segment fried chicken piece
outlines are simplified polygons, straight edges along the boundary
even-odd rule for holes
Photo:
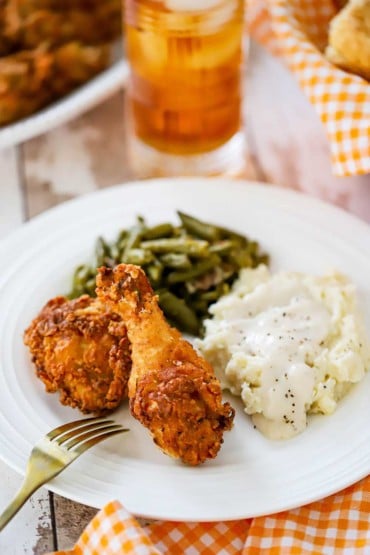
[[[23,52],[21,53],[0,58],[0,125],[6,124],[28,115],[46,104],[51,100],[52,96],[51,92],[46,88],[45,84],[52,74],[51,58],[43,52]]]
[[[88,8],[82,5],[67,9],[61,2],[57,9],[48,9],[42,8],[33,10],[30,6],[26,10],[26,3],[10,0],[4,10],[4,36],[20,50],[37,48],[41,43],[47,42],[49,46],[57,46],[72,41],[77,41],[91,45],[95,45],[108,42],[119,36],[121,31],[121,0],[108,0],[102,1]]]
[[[0,126],[6,125],[31,114],[46,106],[94,77],[108,66],[111,56],[111,48],[108,44],[115,38],[119,36],[121,31],[121,0],[0,0]]]
[[[94,46],[88,46],[75,42],[63,45],[52,52],[53,60],[53,77],[48,85],[52,92],[55,98],[68,93],[98,74],[108,65],[109,57],[109,49],[106,45]]]
[[[352,72],[370,80],[370,0],[350,0],[346,5],[331,21],[329,32],[329,44],[326,49],[326,56],[330,62],[347,71]]]
[[[8,54],[11,50],[11,48],[8,40],[5,35],[5,2],[2,0],[0,0],[0,56],[2,56]]]
[[[60,400],[62,404],[77,408],[84,413],[103,414],[116,408],[127,395],[127,384],[131,368],[130,346],[124,323],[118,314],[114,314],[98,300],[85,295],[75,300],[69,300],[64,297],[56,297],[47,303],[25,332],[24,341],[29,349],[36,368],[37,376],[43,381],[47,392],[60,392]]]
[[[229,403],[222,404],[221,388],[211,366],[181,336],[178,330],[171,327],[166,321],[149,282],[141,268],[137,266],[121,264],[114,269],[100,268],[97,280],[97,293],[100,300],[110,306],[112,310],[120,314],[126,323],[132,350],[132,369],[129,381],[129,392],[130,406],[133,416],[149,429],[155,442],[165,453],[190,465],[197,465],[217,455],[223,441],[223,432],[231,429],[234,416],[234,410]]]
[[[53,10],[60,11],[71,10],[94,9],[98,6],[104,4],[104,0],[1,0],[11,6],[16,10],[20,17],[25,17],[38,10]],[[120,4],[120,0],[112,0],[119,6]],[[2,1],[0,0],[0,6]]]
[[[4,125],[31,114],[62,95],[70,92],[96,75],[106,67],[109,57],[108,47],[102,46],[84,46],[78,43],[69,43],[54,50],[44,45],[33,51],[24,51],[8,56],[0,58],[0,125]]]
[[[52,73],[52,61],[50,55],[43,49],[33,52],[21,52],[17,54],[0,58],[0,96],[8,93],[21,94],[28,93],[32,95],[36,94],[42,90],[46,81]]]
[[[42,107],[50,102],[49,98],[44,95],[40,97],[34,98],[32,96],[26,97],[16,95],[9,93],[11,94],[5,95],[0,97],[0,126],[9,124],[38,111]]]

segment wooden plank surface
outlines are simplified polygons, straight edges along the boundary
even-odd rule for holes
[[[357,214],[370,222],[370,176],[348,179],[338,179],[331,175],[329,153],[325,133],[314,111],[287,70],[260,47],[253,45],[249,64],[246,106],[246,131],[249,148],[249,156],[246,166],[246,177],[267,181],[322,197]],[[125,152],[125,135],[122,94],[117,94],[105,103],[67,125],[63,126],[25,144],[18,152],[0,153],[1,196],[0,211],[0,225],[5,233],[18,225],[22,218],[22,211],[31,217],[67,199],[128,180],[132,177],[127,167]],[[40,498],[28,505],[0,539],[0,555],[41,555],[54,548],[65,549],[70,548],[94,514],[95,510],[69,501],[59,496],[49,496],[41,491]],[[9,487],[0,489],[0,501],[3,505],[20,481],[9,471],[3,470]],[[13,216],[4,207],[4,198],[12,209]],[[9,175],[7,189],[3,188],[4,175]],[[52,514],[55,514],[55,525],[52,529]]]
[[[51,551],[55,548],[53,536],[53,525],[51,517],[50,506],[49,493],[46,489],[41,489],[33,495],[18,514],[0,534],[0,551],[1,555],[17,555],[30,554],[40,555]],[[0,492],[0,510],[8,504],[20,486],[22,480],[20,476],[9,468],[4,463],[0,462],[1,485]]]
[[[0,192],[1,196],[0,201],[0,239],[10,232],[18,227],[22,222],[24,218],[23,193],[22,188],[21,177],[19,173],[19,152],[17,148],[9,148],[0,151]]]
[[[50,503],[49,494],[46,489],[41,489],[32,496],[17,516],[0,535],[0,555],[16,555],[36,553],[41,554],[54,549],[53,532],[53,525],[50,510]],[[24,202],[24,187],[19,148],[10,148],[0,151],[0,240],[8,235],[12,230],[17,228],[26,218],[26,212]],[[7,505],[21,485],[22,479],[16,472],[12,470],[4,463],[0,461],[0,474],[1,478],[0,497],[0,511]]]
[[[59,203],[79,195],[89,193],[99,188],[127,181],[131,176],[127,166],[126,156],[122,94],[119,93],[103,104],[69,124],[51,131],[47,134],[26,143],[23,147],[23,152],[27,206],[31,217]]]

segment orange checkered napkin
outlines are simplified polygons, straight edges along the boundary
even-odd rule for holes
[[[102,509],[90,523],[73,549],[69,551],[60,551],[55,555],[255,555],[370,555],[370,477],[365,479],[337,494],[294,510],[284,512],[274,515],[247,520],[213,523],[196,523],[156,522],[142,528],[135,519],[128,514],[118,502],[112,502]]]
[[[283,57],[320,117],[325,127],[330,144],[333,172],[339,176],[356,175],[370,173],[370,83],[362,78],[339,69],[326,60],[323,54],[327,41],[329,22],[336,12],[333,0],[247,0],[248,9],[247,13],[250,32],[255,39],[265,45],[276,55]]]

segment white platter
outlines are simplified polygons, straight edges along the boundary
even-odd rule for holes
[[[120,228],[132,225],[137,214],[143,214],[152,224],[175,218],[176,208],[234,229],[257,239],[272,256],[272,270],[285,269],[318,273],[334,267],[348,274],[357,286],[368,329],[370,329],[370,228],[364,223],[338,209],[306,196],[270,186],[227,180],[179,179],[122,185],[71,201],[45,213],[24,226],[0,245],[0,457],[17,471],[23,474],[28,455],[34,443],[49,430],[61,423],[79,418],[79,413],[59,404],[57,396],[44,393],[41,381],[37,380],[22,342],[22,332],[49,297],[68,291],[72,269],[81,262],[88,261],[97,235],[113,237]],[[74,500],[101,508],[109,499],[118,499],[134,514],[169,520],[206,521],[237,519],[272,513],[305,504],[342,489],[370,473],[370,372],[363,382],[354,388],[342,402],[334,415],[311,418],[307,430],[296,438],[283,442],[268,441],[255,430],[236,399],[230,399],[238,411],[233,430],[225,434],[225,442],[217,458],[195,469],[184,466],[161,453],[152,442],[146,430],[133,420],[126,405],[114,414],[114,419],[128,426],[131,433],[110,440],[89,451],[49,484],[50,489]]]
[[[126,61],[122,60],[116,62],[110,67],[73,92],[34,114],[17,122],[0,128],[0,148],[10,147],[31,139],[71,120],[84,113],[98,104],[104,101],[124,86],[128,73],[128,66]]]

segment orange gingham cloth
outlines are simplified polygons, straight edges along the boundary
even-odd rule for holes
[[[333,0],[247,0],[248,9],[247,14],[250,33],[258,41],[270,49],[273,53],[282,57],[297,79],[301,87],[316,110],[326,130],[330,145],[333,173],[338,176],[346,176],[370,173],[370,83],[362,78],[338,69],[326,60],[323,54],[327,42],[329,22],[337,11]],[[273,93],[271,99],[273,110]]]
[[[237,521],[210,523],[157,522],[143,527],[116,501],[111,502],[98,513],[87,527],[74,548],[69,551],[59,551],[56,555],[119,555],[123,554],[142,555],[312,555],[370,555],[370,475],[363,480],[339,493],[297,509],[269,516]]]

